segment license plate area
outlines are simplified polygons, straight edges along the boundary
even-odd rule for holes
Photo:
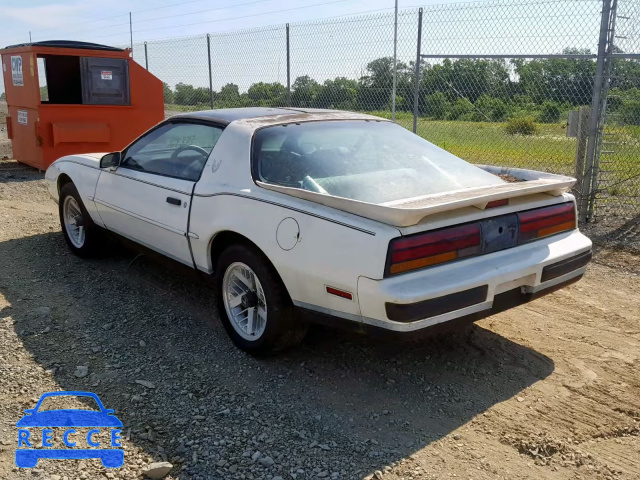
[[[486,219],[481,222],[483,244],[482,245],[482,253],[489,253],[517,246],[519,225],[517,213],[494,218]]]

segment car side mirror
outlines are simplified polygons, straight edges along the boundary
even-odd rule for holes
[[[24,412],[26,414],[30,414],[34,413],[35,409],[25,409]]]
[[[111,414],[115,413],[115,410],[113,409],[105,409],[104,412],[106,414]]]
[[[100,168],[116,167],[120,164],[121,158],[121,152],[114,152],[104,155],[100,160]]]

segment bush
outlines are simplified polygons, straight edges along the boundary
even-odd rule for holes
[[[556,102],[550,101],[545,101],[542,105],[542,109],[538,117],[538,121],[541,123],[558,123],[560,119],[561,111],[560,106]]]
[[[519,118],[513,118],[509,119],[505,128],[507,134],[512,135],[535,135],[537,131],[537,126],[532,117],[523,117]]]
[[[499,122],[504,120],[508,112],[507,106],[502,100],[482,94],[475,102],[475,110],[472,115],[472,119],[479,122],[486,121]]]
[[[450,108],[449,113],[447,117],[450,120],[461,120],[466,115],[470,114],[473,110],[473,104],[466,98],[459,98]]]
[[[448,103],[444,93],[440,92],[436,92],[432,94],[425,97],[425,111],[427,116],[431,117],[436,120],[443,120],[446,116],[447,111],[448,107]]]
[[[623,122],[632,125],[640,126],[640,100],[631,100],[623,101],[622,105],[619,109]]]

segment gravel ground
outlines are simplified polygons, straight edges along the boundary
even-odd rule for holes
[[[110,243],[101,259],[83,261],[68,252],[60,231],[56,206],[49,198],[40,173],[11,161],[0,162],[0,479],[83,479],[140,478],[150,462],[171,462],[170,479],[392,479],[439,479],[640,478],[640,301],[640,261],[634,252],[601,249],[583,281],[544,298],[479,322],[460,333],[436,336],[420,343],[402,344],[315,328],[300,348],[270,359],[256,359],[239,352],[231,343],[215,315],[214,300],[207,279],[151,255],[136,258],[136,252]],[[14,424],[42,393],[57,390],[95,391],[123,422],[124,467],[107,470],[96,460],[41,460],[36,469],[19,469],[13,464],[18,435]],[[86,376],[78,377],[79,366],[88,368]]]

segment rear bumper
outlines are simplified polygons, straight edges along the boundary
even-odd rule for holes
[[[491,308],[474,313],[465,315],[427,327],[407,332],[371,323],[365,323],[353,321],[347,321],[334,313],[324,312],[316,308],[298,308],[300,315],[307,321],[343,330],[348,330],[373,336],[400,341],[414,340],[424,338],[445,331],[452,331],[459,327],[473,323],[487,317],[518,306],[557,290],[578,281],[582,278],[581,274],[560,283],[534,293],[524,293],[520,287],[515,289],[495,295],[492,304]]]
[[[361,313],[360,321],[370,326],[400,332],[410,332],[430,327],[464,317],[473,316],[481,318],[495,313],[494,302],[499,295],[509,293],[513,306],[520,304],[579,279],[584,273],[591,256],[591,241],[577,230],[510,249],[412,273],[379,280],[360,277],[358,284],[358,295]],[[501,307],[497,311],[505,310]]]

